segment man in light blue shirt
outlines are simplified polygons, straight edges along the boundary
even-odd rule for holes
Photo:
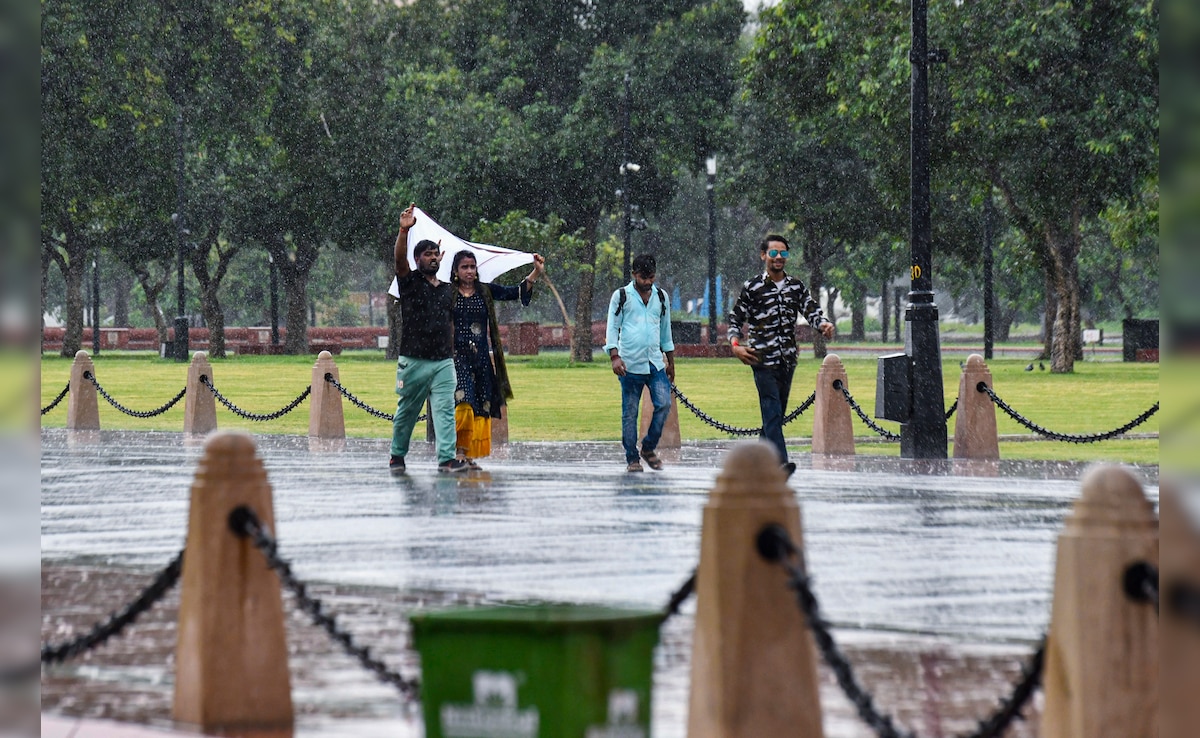
[[[634,259],[631,266],[633,281],[613,293],[608,310],[605,351],[609,354],[613,372],[619,377],[622,393],[622,442],[625,453],[628,472],[643,472],[637,445],[638,415],[643,388],[649,387],[653,413],[646,435],[642,440],[640,455],[652,469],[659,470],[663,465],[655,450],[661,436],[670,408],[671,392],[670,387],[675,375],[669,310],[666,296],[661,289],[655,287],[656,263],[654,256],[643,253]]]

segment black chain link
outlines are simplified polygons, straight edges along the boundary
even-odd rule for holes
[[[761,435],[762,431],[762,426],[755,428],[748,428],[732,426],[716,420],[699,409],[672,383],[671,390],[681,403],[703,422],[717,429],[732,435],[745,436]],[[815,391],[799,406],[785,417],[780,424],[785,425],[796,419],[808,409],[815,401]]]
[[[880,713],[874,705],[874,697],[859,684],[851,666],[833,638],[830,624],[822,616],[817,598],[811,587],[811,579],[806,573],[803,552],[795,547],[785,529],[777,525],[768,525],[757,535],[756,548],[763,558],[780,564],[789,574],[789,586],[796,594],[798,602],[825,661],[834,672],[840,687],[854,706],[859,716],[881,738],[917,738],[915,733],[897,728],[892,717]],[[961,734],[959,738],[998,738],[1013,720],[1020,718],[1020,712],[1039,685],[1044,664],[1045,642],[1044,636],[1029,663],[1022,667],[1022,675],[1009,697],[1001,698],[997,709],[989,718],[979,721],[974,732]]]
[[[1175,581],[1168,587],[1167,598],[1168,611],[1179,617],[1189,620],[1196,626],[1200,628],[1200,588],[1193,583],[1184,581]]]
[[[90,371],[83,371],[83,378],[92,382],[99,394],[115,408],[121,412],[132,417],[145,418],[153,417],[164,413],[178,403],[184,396],[186,392],[186,386],[179,391],[176,396],[160,407],[149,411],[137,411],[124,407],[107,393]]]
[[[949,409],[945,412],[945,420],[949,421],[954,414],[958,407],[959,401],[957,397],[954,402]]]
[[[1136,418],[1120,427],[1103,433],[1074,435],[1051,431],[1025,418],[1014,410],[1006,403],[984,382],[980,381],[977,385],[977,391],[986,393],[992,401],[1014,420],[1035,433],[1051,439],[1073,443],[1091,443],[1110,439],[1123,434],[1135,427],[1143,423],[1159,410],[1159,403],[1155,402],[1151,407]]]
[[[394,423],[395,414],[389,414],[374,408],[359,399],[351,393],[334,378],[332,374],[327,372],[324,377],[325,381],[331,384],[338,389],[341,394],[353,404],[374,416]],[[417,417],[416,422],[420,422],[427,419],[428,415],[423,413]]]
[[[1157,615],[1159,611],[1159,573],[1157,567],[1145,561],[1138,561],[1126,568],[1123,577],[1123,588],[1127,596],[1135,602],[1144,602],[1152,605]]]
[[[314,624],[325,630],[332,640],[340,644],[345,652],[358,660],[360,664],[382,681],[396,687],[404,697],[413,700],[418,699],[420,687],[418,679],[409,680],[389,668],[381,661],[371,656],[369,647],[356,645],[351,634],[339,628],[333,615],[325,614],[323,602],[307,594],[306,585],[295,578],[288,562],[279,556],[276,542],[260,522],[254,511],[247,507],[241,506],[230,513],[229,526],[238,536],[249,537],[266,559],[270,568],[276,571],[281,581],[296,598],[298,607],[310,617]]]
[[[678,614],[681,606],[694,592],[697,573],[694,569],[691,574],[676,591],[672,593],[664,609],[664,622],[671,617]]]
[[[90,631],[68,642],[57,645],[43,645],[41,649],[41,663],[60,663],[99,646],[131,624],[143,613],[160,600],[177,582],[181,574],[184,552],[182,548],[179,553],[158,573],[150,585],[134,600],[105,622],[94,625]]]
[[[237,407],[224,397],[212,384],[207,375],[200,375],[200,382],[213,392],[214,396],[227,408],[235,414],[242,418],[254,421],[268,421],[278,419],[294,409],[311,394],[311,384],[294,400],[283,408],[272,413],[264,414],[257,414],[248,412]]]
[[[44,415],[55,408],[63,399],[68,393],[70,389],[70,383],[69,381],[58,395],[50,404],[42,408],[41,409],[41,415]]]
[[[840,379],[835,379],[832,384],[834,389],[840,390],[846,400],[861,420],[872,430],[885,439],[893,441],[897,441],[901,440],[900,434],[894,433],[880,426],[869,417],[865,413],[852,397],[848,389]]]

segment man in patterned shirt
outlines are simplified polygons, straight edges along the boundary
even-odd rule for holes
[[[835,324],[825,319],[818,303],[800,280],[785,273],[789,249],[786,239],[778,234],[769,234],[760,244],[760,255],[766,269],[763,273],[745,282],[729,317],[728,337],[733,355],[752,369],[759,400],[763,426],[762,438],[776,447],[785,471],[790,477],[796,465],[789,461],[782,429],[783,414],[787,403],[797,359],[796,328],[798,316],[804,316],[810,325],[830,340],[834,334]]]

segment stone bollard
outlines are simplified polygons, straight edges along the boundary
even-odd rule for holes
[[[681,435],[679,426],[678,403],[672,391],[668,415],[657,448],[662,449],[681,449]],[[642,392],[639,414],[639,439],[644,438],[652,418],[653,408],[649,390],[647,386]]]
[[[326,439],[339,439],[346,437],[342,396],[338,389],[325,379],[325,374],[331,374],[333,379],[340,382],[339,372],[330,352],[324,350],[319,353],[312,371],[310,401],[310,416],[308,436]]]
[[[205,376],[215,386],[212,369],[205,352],[197,351],[193,355],[188,372],[185,397],[184,433],[202,435],[217,430],[216,412],[215,408],[216,402],[213,392],[199,381],[201,376]]]
[[[827,354],[817,374],[815,400],[813,408],[812,454],[835,454],[854,455],[855,449],[850,406],[840,390],[833,387],[834,380],[840,380],[848,390],[848,378],[840,358],[835,354]],[[790,409],[784,408],[785,414]]]
[[[70,374],[68,404],[67,428],[71,430],[100,430],[97,392],[94,384],[83,376],[86,371],[94,377],[94,365],[86,351],[81,350],[76,353]]]
[[[806,621],[788,584],[788,574],[780,565],[762,559],[755,548],[759,531],[771,523],[783,526],[796,546],[803,548],[800,513],[772,446],[760,440],[738,443],[729,453],[704,511],[699,565],[696,582],[697,600],[691,664],[691,681],[687,735],[691,738],[769,738],[777,736],[821,738],[823,733],[815,649]]]
[[[1133,563],[1146,562],[1158,566],[1157,521],[1137,479],[1128,470],[1105,464],[1086,471],[1081,483],[1081,494],[1058,539],[1053,601],[1044,675],[1045,707],[1042,718],[1042,735],[1058,738],[1153,738],[1158,735],[1158,617],[1152,605],[1131,600],[1124,591],[1124,574]]]
[[[967,359],[961,376],[958,393],[958,405],[955,415],[954,448],[953,457],[957,459],[971,459],[990,460],[999,459],[998,438],[996,419],[996,408],[990,397],[977,389],[979,382],[984,382],[989,388],[994,386],[992,377],[982,356],[972,353]]]
[[[1200,625],[1196,620],[1195,599],[1191,599],[1192,609],[1190,613],[1181,612],[1174,602],[1182,592],[1189,592],[1193,598],[1200,593],[1200,507],[1194,503],[1200,499],[1195,488],[1191,489],[1191,506],[1186,505],[1183,488],[1173,480],[1165,479],[1160,482],[1160,513],[1161,559],[1160,574],[1161,602],[1161,666],[1160,697],[1162,704],[1160,738],[1193,738],[1200,723],[1200,668]]]
[[[495,446],[507,444],[509,440],[509,435],[507,403],[501,405],[501,414],[500,418],[492,418],[491,423],[491,444]]]
[[[183,564],[179,610],[173,712],[174,720],[199,727],[205,732],[255,728],[276,729],[292,726],[293,710],[279,578],[249,538],[241,538],[230,529],[228,517],[236,507],[250,506],[266,529],[274,532],[272,491],[250,435],[229,431],[212,435],[207,441],[192,485],[186,549]]]

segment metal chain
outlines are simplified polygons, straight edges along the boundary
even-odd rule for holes
[[[68,642],[57,645],[43,645],[41,649],[41,663],[60,663],[101,645],[111,637],[118,634],[163,597],[176,583],[180,576],[185,549],[181,549],[177,555],[158,573],[150,585],[134,600],[105,622],[94,625],[89,632]]]
[[[176,396],[160,407],[149,411],[137,411],[129,409],[119,403],[104,390],[90,371],[83,371],[83,378],[91,381],[100,395],[114,407],[121,412],[132,417],[145,418],[153,417],[164,413],[175,405],[186,394],[186,386],[179,391]]]
[[[68,393],[70,389],[70,382],[68,382],[61,392],[58,395],[50,404],[41,409],[41,415],[44,415],[56,407]]]
[[[852,397],[848,389],[840,379],[833,380],[833,388],[841,391],[846,400],[858,416],[868,427],[887,440],[896,441],[902,440],[900,434],[894,433],[878,425],[868,416],[865,413]]]
[[[1157,616],[1159,612],[1159,572],[1156,566],[1146,561],[1138,561],[1127,567],[1123,576],[1123,588],[1127,596],[1134,602],[1144,602],[1152,605]]]
[[[859,684],[851,666],[833,638],[830,625],[821,614],[818,600],[811,587],[811,579],[805,572],[804,553],[795,547],[785,529],[777,525],[769,525],[761,531],[756,542],[757,551],[765,559],[779,563],[789,574],[789,587],[795,592],[799,606],[806,619],[824,659],[834,673],[840,687],[854,706],[859,716],[881,738],[916,738],[916,733],[897,728],[892,717],[880,713],[874,705],[874,697]],[[1009,696],[1000,699],[998,708],[991,716],[978,722],[976,731],[960,734],[959,738],[998,738],[1018,715],[1039,685],[1044,664],[1045,642],[1044,636],[1028,664],[1022,667],[1021,678]]]
[[[294,409],[311,394],[311,384],[293,401],[279,410],[269,414],[256,414],[245,411],[235,406],[220,393],[212,384],[207,375],[200,375],[200,382],[213,392],[214,396],[228,409],[242,418],[254,421],[268,421],[278,419]]]
[[[1175,581],[1168,589],[1167,599],[1168,611],[1179,617],[1189,620],[1195,625],[1200,627],[1200,589],[1194,583],[1182,581]]]
[[[697,573],[694,569],[689,577],[670,597],[664,609],[664,622],[671,617],[678,614],[681,606],[695,591]]]
[[[390,421],[394,421],[394,415],[379,410],[372,407],[360,400],[346,389],[335,379],[332,373],[327,372],[324,376],[325,381],[331,384],[338,389],[341,394],[353,404],[376,417]]]
[[[949,420],[954,414],[958,407],[959,401],[957,397],[954,402],[949,409],[945,412],[945,420]]]
[[[252,509],[240,505],[229,516],[229,526],[237,535],[250,538],[256,547],[265,557],[270,568],[276,571],[281,581],[296,598],[299,609],[309,615],[313,623],[325,630],[332,640],[340,644],[345,652],[358,660],[360,664],[382,681],[396,687],[404,697],[415,701],[419,695],[420,685],[418,679],[408,680],[379,660],[371,656],[369,647],[356,645],[351,634],[339,628],[335,620],[335,616],[324,613],[324,604],[307,593],[306,585],[295,578],[288,562],[278,555],[276,542],[262,524]]]
[[[980,381],[977,385],[977,391],[986,393],[994,403],[1013,419],[1026,428],[1038,434],[1051,439],[1073,443],[1090,443],[1110,439],[1123,434],[1144,422],[1159,410],[1159,403],[1155,402],[1149,409],[1131,421],[1120,427],[1103,433],[1080,435],[1065,434],[1048,430],[1023,417],[1008,405],[984,382]]]
[[[341,394],[353,404],[374,416],[386,420],[393,423],[395,415],[386,413],[372,407],[359,399],[351,393],[334,378],[332,374],[327,372],[324,377],[325,381],[331,384],[338,389]],[[428,415],[423,413],[417,417],[416,422],[420,422],[427,419]]]
[[[731,426],[716,420],[699,409],[672,383],[671,390],[681,403],[703,422],[717,429],[732,435],[750,436],[762,434],[762,426],[755,428],[747,428]],[[815,391],[805,401],[782,420],[781,425],[785,425],[796,419],[808,409],[815,401]]]

